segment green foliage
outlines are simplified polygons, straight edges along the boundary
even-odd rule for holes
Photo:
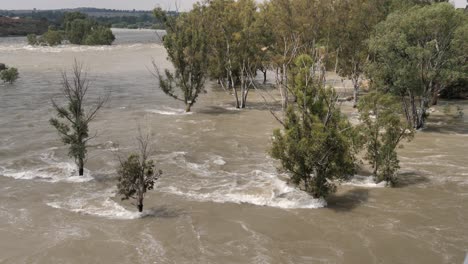
[[[404,103],[407,121],[415,128],[422,128],[428,115],[427,109],[441,90],[455,80],[466,74],[466,63],[467,59],[466,46],[468,35],[467,17],[462,11],[456,10],[449,3],[441,3],[425,6],[416,6],[406,11],[400,11],[389,15],[387,19],[376,27],[376,31],[369,41],[369,47],[372,57],[367,69],[367,75],[371,78],[374,85],[380,89],[401,97]]]
[[[175,69],[174,74],[165,69],[165,77],[160,72],[157,66],[154,64],[158,81],[163,92],[177,100],[184,102],[186,106],[186,111],[189,112],[196,101],[200,93],[204,91],[204,85],[206,77],[206,65],[207,43],[206,31],[204,27],[204,18],[202,14],[203,7],[195,5],[193,9],[188,13],[183,14],[178,17],[168,17],[165,15],[161,19],[166,22],[167,34],[164,38],[164,45],[168,54],[168,58],[172,63]],[[159,12],[157,8],[154,14],[162,16]]]
[[[65,13],[62,24],[64,31],[58,30],[53,26],[50,26],[48,31],[38,38],[35,34],[31,34],[27,37],[29,45],[46,45],[53,46],[61,44],[65,37],[70,43],[80,45],[111,45],[115,38],[112,32],[108,26],[101,25],[96,21],[90,18],[86,15],[78,12]]]
[[[27,40],[29,45],[37,45],[38,41],[37,39],[37,35],[35,34],[28,34],[27,36]]]
[[[358,108],[361,122],[360,131],[363,138],[366,151],[365,158],[372,166],[375,179],[377,183],[384,181],[393,186],[397,181],[397,172],[400,167],[396,149],[404,139],[409,141],[413,138],[414,131],[411,126],[406,123],[404,119],[401,107],[401,103],[396,97],[389,94],[384,94],[374,91],[363,97],[358,104]]]
[[[66,13],[64,17],[63,26],[64,24],[65,31],[67,38],[72,44],[83,45],[111,45],[115,38],[112,32],[108,26],[101,25],[95,20],[90,18],[86,15],[78,12],[71,13]]]
[[[50,46],[60,45],[62,42],[62,35],[60,32],[52,30],[49,29],[46,33],[44,33],[42,37],[37,41],[42,44],[43,43]]]
[[[86,45],[111,45],[115,38],[110,28],[102,26],[97,26],[96,28],[92,30],[90,34],[89,33],[84,41],[85,46]]]
[[[11,84],[15,82],[19,77],[19,74],[17,68],[11,67],[12,68],[7,68],[0,71],[0,79]]]
[[[134,199],[138,200],[139,211],[141,212],[143,208],[143,197],[146,192],[153,189],[155,181],[158,180],[162,173],[162,170],[156,171],[154,163],[152,160],[142,160],[140,156],[136,154],[131,154],[128,159],[120,162],[120,166],[118,170],[118,193],[122,198],[122,200]]]
[[[355,172],[355,151],[354,147],[355,133],[351,125],[341,113],[336,103],[337,95],[333,89],[323,87],[322,83],[306,75],[312,61],[310,57],[301,55],[296,62],[298,74],[296,75],[294,92],[298,99],[297,105],[289,105],[283,129],[274,131],[271,153],[272,157],[280,160],[282,167],[290,174],[292,182],[300,186],[316,198],[326,197],[337,189],[333,181],[342,179]]]
[[[80,19],[76,19],[66,22],[65,30],[67,37],[70,42],[70,43],[79,45],[84,44],[84,42],[86,38],[91,32],[93,27],[98,25],[95,22],[89,19],[85,19],[79,18]]]
[[[364,67],[368,59],[368,49],[366,42],[376,25],[386,17],[386,0],[355,0],[353,1],[338,1],[336,5],[336,14],[332,20],[334,27],[332,30],[331,39],[332,48],[336,51],[336,69],[339,75],[347,78],[352,81],[354,88],[353,94],[355,107],[357,106],[360,84],[364,74]]]
[[[63,39],[62,34],[61,32],[51,29],[48,30],[48,31],[44,33],[41,37],[38,38],[35,34],[30,34],[27,36],[28,44],[31,45],[43,45],[54,46],[59,45],[61,44]]]
[[[236,102],[236,108],[245,108],[250,86],[250,81],[256,74],[257,69],[266,68],[262,63],[265,54],[262,50],[264,46],[262,35],[262,25],[259,20],[258,6],[254,0],[242,0],[238,1],[228,0],[214,0],[206,7],[208,47],[208,72],[209,76],[216,79],[221,83],[227,83],[227,89],[232,89]]]

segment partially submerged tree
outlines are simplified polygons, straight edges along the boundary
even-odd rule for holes
[[[308,55],[300,55],[295,62],[297,75],[295,77],[295,88],[293,92],[297,98],[297,104],[291,104],[287,111],[283,129],[274,131],[273,142],[271,153],[272,157],[280,160],[283,169],[290,174],[292,182],[298,185],[316,198],[325,198],[335,191],[336,187],[333,181],[343,179],[355,171],[355,160],[353,143],[354,139],[354,131],[351,125],[341,113],[337,101],[338,97],[333,89],[324,87],[320,76],[310,75],[310,69],[315,62]]]
[[[69,145],[69,156],[74,158],[75,162],[78,167],[79,175],[82,176],[84,172],[84,166],[87,154],[87,142],[95,137],[89,135],[89,124],[96,116],[98,112],[108,100],[109,95],[97,98],[93,105],[89,105],[87,96],[90,86],[89,80],[86,72],[83,72],[83,66],[75,60],[72,70],[72,77],[69,77],[66,72],[62,72],[62,91],[66,106],[61,106],[54,100],[52,100],[53,107],[57,113],[57,118],[50,118],[50,124],[56,128],[64,144]]]
[[[134,199],[139,212],[143,212],[143,203],[146,191],[153,189],[155,181],[157,181],[162,174],[162,170],[156,170],[153,160],[149,160],[150,148],[149,144],[150,139],[149,135],[144,136],[140,133],[137,139],[139,151],[139,154],[130,154],[127,159],[123,160],[119,159],[120,163],[118,171],[118,185],[117,183],[118,193],[122,198],[122,200]]]
[[[351,1],[337,1],[335,5],[336,6],[335,15],[330,19],[336,19],[335,24],[336,28],[331,32],[331,45],[336,49],[336,65],[338,74],[351,80],[353,85],[353,106],[357,107],[359,92],[360,94],[360,84],[364,76],[364,67],[368,59],[368,48],[366,41],[370,36],[375,26],[385,18],[384,8],[385,4],[385,0],[355,0]]]
[[[3,67],[0,66],[0,68],[3,68],[3,70],[0,70],[0,79],[4,81],[5,82],[12,84],[13,83],[19,78],[19,74],[17,68],[11,67],[12,68],[7,68],[3,63],[2,65]]]
[[[174,67],[174,72],[167,70],[167,68],[163,74],[153,60],[154,71],[154,76],[158,79],[160,87],[164,93],[184,103],[186,112],[190,112],[192,107],[196,102],[200,93],[205,91],[204,86],[206,78],[207,60],[207,47],[206,45],[207,39],[203,15],[204,7],[196,4],[192,10],[177,17],[169,16],[160,9],[155,9],[154,14],[160,19],[165,22],[167,34],[164,38],[163,42],[168,54],[168,58],[172,63]]]
[[[360,129],[364,142],[364,146],[366,150],[365,159],[368,160],[373,169],[373,174],[377,183],[384,181],[393,186],[397,181],[397,172],[400,167],[396,149],[401,143],[405,139],[409,141],[412,139],[414,132],[413,128],[404,121],[401,103],[396,97],[389,94],[383,94],[374,91],[361,98],[358,107],[361,122]]]
[[[416,129],[423,128],[428,115],[427,110],[442,89],[465,73],[466,67],[466,42],[468,38],[468,17],[448,3],[439,3],[426,6],[415,6],[405,12],[401,11],[389,15],[386,20],[377,26],[375,33],[369,40],[369,46],[372,56],[368,69],[367,74],[378,89],[399,96],[403,104],[407,121]]]

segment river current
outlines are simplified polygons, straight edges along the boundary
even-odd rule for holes
[[[442,113],[444,102],[434,109],[426,129],[417,133],[415,140],[399,150],[401,163],[400,182],[398,188],[385,188],[358,174],[351,182],[339,185],[337,194],[324,201],[314,199],[286,183],[285,176],[276,171],[277,163],[268,156],[272,130],[279,126],[256,93],[252,93],[247,109],[240,111],[233,108],[233,97],[214,84],[207,84],[208,93],[201,95],[191,114],[185,114],[181,105],[161,92],[150,72],[152,59],[161,68],[170,67],[156,32],[149,30],[114,30],[117,38],[113,46],[93,47],[66,45],[55,47],[30,47],[24,37],[0,38],[0,62],[19,69],[21,78],[13,85],[0,85],[0,263],[462,263],[468,250],[468,104],[462,101],[449,103],[461,105],[465,110],[464,118],[455,118]],[[61,71],[70,69],[75,58],[85,64],[92,85],[89,96],[90,101],[107,91],[111,91],[111,99],[89,128],[98,135],[91,143],[84,177],[77,176],[75,165],[67,156],[67,150],[48,121],[54,115],[50,99],[60,97]],[[147,193],[144,212],[140,215],[128,201],[123,202],[115,195],[117,157],[135,150],[138,126],[152,134],[153,151],[152,158],[164,173],[153,191]],[[351,107],[345,104],[342,109],[352,118],[357,118]]]

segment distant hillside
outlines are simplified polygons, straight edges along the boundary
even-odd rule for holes
[[[30,10],[0,10],[0,15],[7,16],[22,16],[31,15],[35,13],[37,14],[54,13],[75,12],[79,12],[84,13],[90,16],[99,17],[105,16],[109,17],[122,16],[140,16],[144,14],[151,15],[152,17],[152,10],[125,10],[111,9],[89,8],[84,7],[82,8],[64,9],[42,10],[38,10],[34,9]],[[170,11],[167,13],[171,14],[171,13],[175,14],[175,11]]]
[[[0,36],[23,35],[31,34],[31,33],[40,35],[47,31],[49,24],[46,20],[40,20],[26,19],[18,18],[0,17]]]
[[[41,10],[0,10],[0,16],[19,17],[23,19],[40,20],[47,20],[50,25],[61,25],[63,14],[67,12],[80,12],[92,17],[97,21],[101,23],[120,28],[148,28],[163,29],[163,24],[154,17],[151,10],[122,10],[110,9],[88,8],[76,8],[74,9]],[[176,12],[169,12],[169,14],[176,15]]]

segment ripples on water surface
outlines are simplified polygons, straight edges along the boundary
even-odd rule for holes
[[[68,45],[56,47],[29,47],[24,38],[0,38],[0,62],[19,68],[21,79],[13,86],[0,85],[0,176],[0,241],[0,262],[11,263],[345,263],[461,263],[468,248],[468,173],[466,159],[468,140],[467,110],[463,120],[453,120],[435,112],[427,129],[417,134],[416,139],[401,150],[402,180],[400,188],[386,189],[361,176],[340,187],[336,196],[330,198],[325,209],[325,201],[315,200],[287,185],[284,176],[276,172],[274,163],[267,154],[271,132],[277,125],[267,110],[263,110],[252,95],[252,107],[244,111],[233,110],[230,96],[216,89],[201,97],[192,114],[183,114],[181,106],[160,92],[148,71],[152,58],[162,67],[170,67],[154,30],[118,30],[116,44],[109,47],[83,47]],[[92,144],[85,177],[77,177],[75,168],[66,155],[67,151],[47,121],[53,114],[49,100],[59,94],[61,70],[69,68],[76,57],[88,67],[94,88],[112,91],[112,99],[90,128],[100,134]],[[154,157],[164,173],[155,190],[147,194],[144,214],[137,214],[132,206],[115,198],[115,154],[131,150],[138,122],[151,129],[155,143]],[[100,92],[92,92],[90,98],[96,97]]]

